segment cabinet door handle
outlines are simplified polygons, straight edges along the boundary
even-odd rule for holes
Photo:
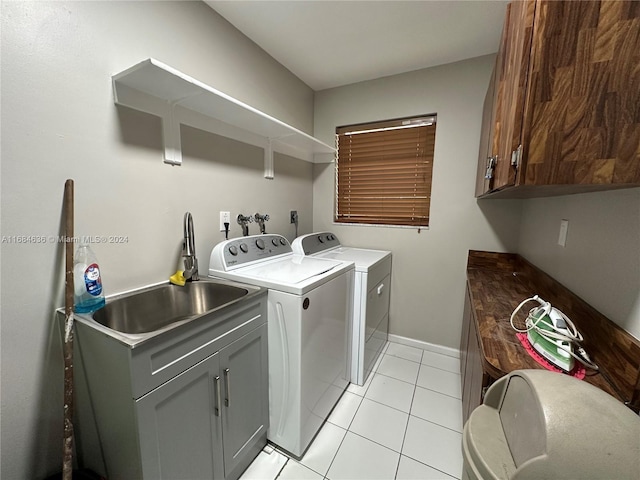
[[[230,403],[230,371],[227,367],[224,371],[225,384],[226,388],[225,406],[229,407]]]
[[[382,294],[384,288],[384,284],[380,284],[377,289],[377,294],[378,296]]]
[[[214,411],[216,416],[220,416],[221,393],[220,390],[220,377],[215,375],[214,379],[215,401]]]

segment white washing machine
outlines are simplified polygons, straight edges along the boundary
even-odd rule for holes
[[[268,288],[268,337],[270,422],[267,439],[298,458],[302,456],[349,383],[348,360],[348,326],[352,307],[351,298],[355,272],[353,263],[294,255],[290,244],[283,236],[275,234],[262,234],[223,241],[213,248],[210,259],[209,276],[239,281]]]
[[[364,384],[388,339],[389,305],[392,255],[390,251],[375,250],[342,246],[335,234],[328,232],[318,232],[297,237],[292,244],[294,253],[326,259],[355,262],[354,308],[351,324],[351,382],[360,385]]]

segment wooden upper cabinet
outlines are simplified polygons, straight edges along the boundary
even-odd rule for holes
[[[476,188],[476,197],[481,195],[493,189],[494,175],[494,165],[493,152],[494,126],[495,126],[494,117],[494,108],[495,74],[495,69],[494,69],[484,103],[482,125],[481,130],[479,155]]]
[[[640,185],[640,1],[566,1],[526,0],[512,2],[507,10],[502,41],[496,63],[492,127],[492,137],[486,144],[493,146],[489,156],[497,156],[495,171],[484,191],[495,197],[519,197],[553,195]],[[478,185],[476,196],[482,190]]]

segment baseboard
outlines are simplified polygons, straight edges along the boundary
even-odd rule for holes
[[[392,334],[388,334],[388,339],[389,341],[405,345],[422,349],[428,351],[445,355],[456,358],[460,358],[460,353],[458,349],[430,343]]]

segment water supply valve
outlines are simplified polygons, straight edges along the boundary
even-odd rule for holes
[[[254,217],[256,222],[259,224],[260,231],[261,235],[266,233],[264,223],[269,220],[269,215],[267,214],[262,215],[258,213],[256,213]]]
[[[249,229],[248,224],[252,222],[253,222],[253,217],[249,216],[245,216],[241,214],[240,213],[237,217],[237,223],[242,226],[243,236],[249,236],[248,227]]]

